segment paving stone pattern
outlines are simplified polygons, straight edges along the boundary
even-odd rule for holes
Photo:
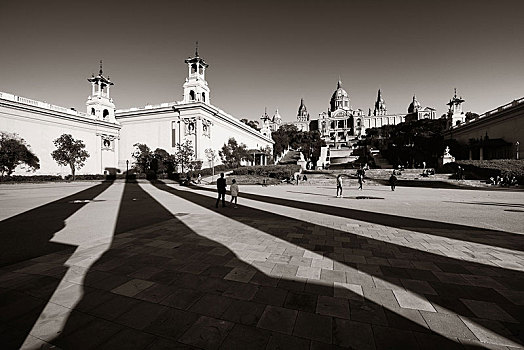
[[[524,258],[521,250],[502,249],[496,234],[491,234],[492,246],[444,236],[426,234],[415,227],[403,229],[355,219],[344,215],[343,208],[331,216],[315,211],[297,212],[293,199],[289,199],[289,211],[255,196],[242,200],[239,208],[214,208],[212,193],[197,189],[184,189],[174,186],[127,183],[121,208],[134,214],[125,216],[125,231],[116,232],[108,249],[90,265],[85,265],[90,251],[84,251],[84,258],[66,262],[73,255],[74,247],[0,268],[0,337],[3,349],[19,348],[25,340],[25,347],[54,346],[65,349],[99,348],[108,349],[306,349],[334,348],[369,349],[507,349],[522,348],[524,343]],[[148,222],[140,213],[144,207],[157,213],[154,222]],[[32,329],[45,307],[43,327]],[[83,294],[77,303],[73,298],[79,291]],[[469,226],[473,235],[484,233]],[[62,281],[67,270],[68,281]],[[464,227],[456,227],[463,235]]]

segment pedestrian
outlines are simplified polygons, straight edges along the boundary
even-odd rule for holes
[[[200,173],[199,172],[197,179],[197,183],[200,184],[201,184],[201,181],[202,177]]]
[[[343,189],[342,184],[342,174],[339,174],[336,179],[337,184],[337,188],[336,192],[337,194],[337,198],[342,198],[342,193]]]
[[[396,184],[397,180],[397,177],[395,175],[395,170],[393,170],[393,172],[389,179],[390,184],[392,192],[393,191],[395,191]]]
[[[307,178],[306,174],[304,174],[302,180],[306,182],[307,182]]]
[[[225,207],[225,197],[227,185],[226,184],[226,180],[224,177],[224,173],[220,173],[220,177],[217,181],[217,187],[218,197],[216,203],[216,208],[218,208],[219,202],[221,198],[222,200],[222,207]]]
[[[360,169],[357,170],[357,174],[359,186],[358,190],[362,190],[364,188],[362,188],[364,180],[364,171],[361,165]]]
[[[234,208],[237,208],[237,199],[239,191],[239,187],[234,178],[232,181],[232,184],[230,185],[231,203],[232,204],[234,199],[235,203]]]

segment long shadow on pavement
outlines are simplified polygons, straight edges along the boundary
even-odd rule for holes
[[[4,220],[0,222],[0,252],[1,256],[0,263],[3,267],[0,271],[0,336],[2,348],[8,348],[18,349],[36,321],[67,270],[65,265],[50,269],[45,262],[51,260],[61,263],[67,261],[77,246],[49,242],[53,235],[65,227],[65,220],[108,188],[113,182],[104,182],[87,189]],[[31,272],[23,273],[11,272],[25,268],[32,268]],[[39,267],[43,273],[33,274]]]
[[[278,198],[247,193],[242,193],[243,198],[284,206],[353,219],[396,228],[410,230],[427,234],[476,243],[515,250],[524,251],[524,240],[522,240],[522,235],[508,232],[474,227],[463,225],[407,217],[348,208],[344,208],[308,202],[302,202],[294,200]],[[204,191],[216,192],[212,189],[200,187],[193,187]]]
[[[168,211],[136,183],[127,183],[119,215],[117,227],[129,230],[116,235],[112,245],[91,268],[86,277],[84,296],[74,309],[60,335],[50,342],[62,348],[133,349],[203,348],[208,349],[306,349],[329,346],[368,349],[400,348],[405,349],[428,348],[432,345],[448,349],[463,348],[461,344],[449,340],[413,322],[353,293],[346,298],[333,298],[334,287],[270,277],[239,259],[231,250],[219,243],[199,235]],[[156,213],[156,224],[142,213],[144,209]],[[191,196],[191,202],[202,196]],[[322,302],[331,305],[319,307]]]
[[[524,290],[524,273],[443,256],[330,228],[270,212],[249,207],[242,206],[234,210],[220,210],[218,213],[306,249],[329,257],[339,263],[337,268],[344,271],[344,266],[366,272],[384,281],[375,282],[378,288],[391,288],[399,287],[424,295],[440,313],[423,313],[426,322],[437,329],[447,323],[459,328],[465,326],[456,315],[468,317],[489,330],[524,345],[524,334],[522,328],[524,321],[524,308],[520,299]],[[244,197],[268,203],[289,204],[288,206],[330,214],[334,213],[362,212],[357,210],[351,210],[320,205],[280,200],[268,197],[243,194]],[[158,181],[155,186],[160,189],[204,207],[213,207],[215,199],[190,191],[178,190]],[[347,283],[372,285],[373,282],[362,280],[361,275],[347,274]],[[393,216],[377,214],[366,217],[368,222],[374,222],[371,218],[379,218],[377,223],[385,225],[384,218]],[[427,228],[432,221],[405,218],[410,222],[415,222],[419,227]],[[445,224],[448,230],[452,230],[456,225],[458,231],[465,228],[459,225]],[[390,299],[395,302],[390,291],[382,296],[383,300]],[[393,222],[402,227],[401,218],[395,218]],[[342,242],[334,240],[333,236],[346,238]],[[289,233],[303,235],[301,239]],[[474,231],[473,227],[468,227],[468,231]],[[341,247],[336,253],[335,246]]]

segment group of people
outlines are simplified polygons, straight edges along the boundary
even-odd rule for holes
[[[226,180],[223,173],[221,173],[217,181],[217,187],[218,197],[216,203],[216,208],[218,208],[220,200],[222,200],[222,207],[226,207],[225,198],[227,189],[227,185]],[[230,205],[232,205],[234,200],[234,208],[237,208],[237,204],[239,191],[239,187],[235,179],[232,179],[232,183],[230,186],[230,192],[231,198]]]
[[[509,175],[511,174],[506,174],[505,176],[501,176],[497,175],[496,177],[490,177],[489,184],[496,186],[508,187],[513,186],[518,186],[518,182],[515,176]]]
[[[337,198],[343,198],[343,187],[342,178],[345,174],[339,174],[336,179],[337,189],[336,194]],[[356,173],[357,179],[359,185],[358,190],[362,190],[363,188],[363,183],[366,181],[364,180],[365,174],[365,168],[360,167],[357,171]]]

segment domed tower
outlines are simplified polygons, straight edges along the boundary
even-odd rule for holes
[[[412,101],[409,106],[408,109],[408,113],[410,114],[414,113],[418,113],[421,107],[420,103],[417,101],[416,96],[417,95],[414,95]]]
[[[337,110],[338,109],[350,110],[350,101],[348,93],[342,88],[342,82],[339,80],[337,84],[337,88],[333,94],[330,101],[330,111],[332,112]]]
[[[447,114],[448,122],[448,128],[454,127],[459,125],[465,122],[465,115],[462,109],[462,104],[466,101],[461,97],[457,97],[456,88],[455,89],[453,98],[446,104],[450,107]]]
[[[210,105],[210,90],[205,79],[205,71],[209,66],[204,60],[203,58],[199,57],[198,50],[198,41],[197,44],[194,57],[190,57],[184,61],[188,66],[188,77],[183,85],[184,91],[183,103],[202,102]]]
[[[304,102],[303,98],[301,98],[301,102],[298,110],[297,119],[298,122],[309,122],[310,118],[309,114],[305,105]]]
[[[116,123],[115,114],[115,106],[111,97],[110,99],[109,89],[114,83],[110,81],[109,76],[106,78],[103,76],[102,61],[100,61],[100,67],[98,75],[96,76],[92,73],[92,77],[87,79],[92,85],[92,94],[88,98],[86,105],[88,115],[95,119]]]
[[[274,115],[273,116],[271,126],[271,131],[275,131],[278,130],[282,123],[282,119],[280,114],[279,113],[278,108],[277,108]]]
[[[381,90],[379,88],[377,99],[375,103],[375,106],[373,114],[375,116],[380,116],[387,115],[387,110],[385,102],[381,94]]]

